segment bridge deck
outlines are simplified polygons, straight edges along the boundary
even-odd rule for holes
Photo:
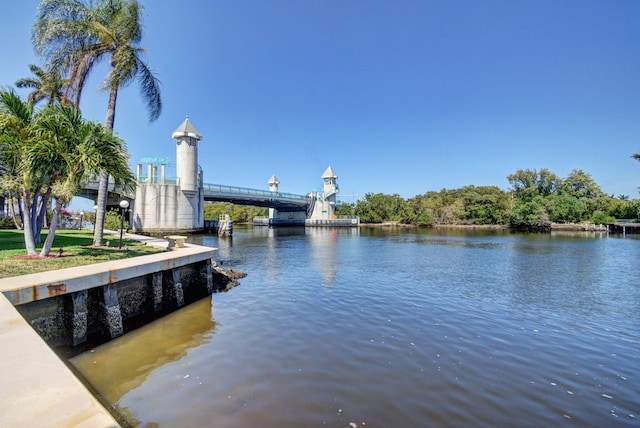
[[[249,205],[274,208],[281,210],[296,211],[305,211],[308,203],[306,196],[279,192],[272,192],[263,190],[215,184],[207,184],[203,184],[204,198],[207,201],[223,201],[241,205]]]

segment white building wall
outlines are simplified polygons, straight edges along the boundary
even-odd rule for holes
[[[133,226],[136,231],[150,233],[198,231],[204,229],[203,208],[204,199],[202,191],[184,193],[178,185],[147,185],[143,184],[137,186],[135,204],[133,216]]]

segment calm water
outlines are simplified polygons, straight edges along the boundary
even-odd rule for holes
[[[195,237],[190,241],[219,248],[218,263],[249,274],[236,289],[200,301],[121,338],[72,359],[72,363],[131,426],[190,427],[316,427],[471,427],[640,426],[640,239],[595,235],[524,235],[501,231],[480,233],[403,230],[243,229],[236,227],[232,240],[208,236]]]

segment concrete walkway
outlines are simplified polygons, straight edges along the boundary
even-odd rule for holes
[[[0,380],[0,426],[5,428],[22,427],[118,427],[117,422],[28,324],[9,301],[0,292]]]

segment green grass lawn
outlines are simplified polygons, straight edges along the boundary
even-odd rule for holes
[[[92,248],[93,234],[92,230],[69,230],[65,229],[56,231],[53,247],[49,257],[25,259],[19,256],[26,256],[23,232],[18,230],[0,230],[0,278],[16,276],[32,273],[54,270],[71,267],[124,259],[144,255],[163,252],[162,248],[145,245],[135,241],[123,240],[123,247],[128,246],[128,251],[118,250],[119,236],[105,235],[105,247],[99,248]],[[63,247],[62,257],[52,257]],[[47,231],[43,230],[41,241],[45,240]],[[38,245],[38,252],[43,245]]]

